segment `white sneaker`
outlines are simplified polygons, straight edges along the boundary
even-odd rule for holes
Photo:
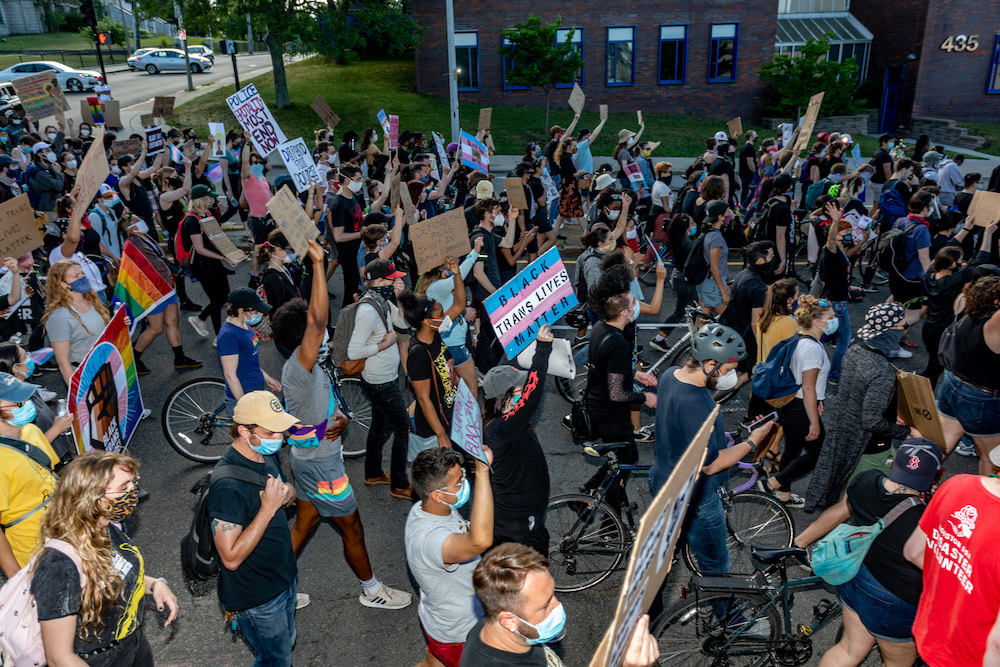
[[[305,607],[309,605],[311,601],[309,594],[297,593],[296,596],[296,602],[295,609],[297,610]]]
[[[895,350],[890,352],[888,355],[889,358],[893,358],[908,359],[913,356],[912,352],[902,348],[898,348]]]
[[[40,387],[37,391],[38,396],[46,403],[51,401],[59,395],[57,393]]]
[[[362,592],[359,598],[359,602],[364,606],[372,608],[395,609],[402,609],[410,605],[412,601],[412,594],[394,589],[387,586],[383,583],[380,587],[379,591],[374,595],[370,596]]]
[[[140,420],[143,420],[147,418],[151,415],[151,409],[148,409],[148,408],[143,410],[140,416]]]
[[[188,323],[192,326],[198,335],[204,338],[210,337],[209,330],[206,322],[203,321],[196,316],[188,316]]]

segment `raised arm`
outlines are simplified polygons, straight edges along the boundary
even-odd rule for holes
[[[390,259],[399,247],[402,237],[402,231],[406,224],[406,217],[402,208],[398,207],[395,213],[395,222],[390,233],[390,239],[386,246],[379,251],[378,255],[379,259]]]
[[[607,121],[606,120],[601,120],[594,130],[591,133],[587,140],[590,146],[593,147],[599,136]]]
[[[316,363],[319,349],[322,344],[329,318],[329,299],[325,298],[310,299],[307,315],[307,325],[302,341],[296,352],[298,361],[304,369],[312,369]],[[325,274],[323,264],[324,253],[320,245],[313,240],[309,242],[308,255],[312,262],[312,294],[321,294],[325,288]]]
[[[459,265],[455,258],[448,256],[445,260],[447,267],[453,274],[454,287],[453,290],[453,301],[451,307],[446,310],[444,314],[450,317],[453,321],[459,317],[465,308],[467,299],[464,283]]]

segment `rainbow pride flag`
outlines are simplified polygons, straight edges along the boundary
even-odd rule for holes
[[[159,275],[148,260],[132,242],[127,241],[123,250],[117,280],[114,291],[114,302],[123,304],[132,322],[131,327],[133,333],[139,320],[149,312],[175,295],[175,287]]]

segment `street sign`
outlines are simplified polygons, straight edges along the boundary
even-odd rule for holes
[[[233,55],[237,54],[237,45],[235,41],[231,39],[227,39],[223,41],[223,50],[226,55]]]
[[[185,29],[178,29],[178,33],[177,35],[180,40],[186,40],[187,38]]]
[[[105,46],[109,46],[113,44],[112,33],[108,32],[97,32],[97,39],[100,44]]]

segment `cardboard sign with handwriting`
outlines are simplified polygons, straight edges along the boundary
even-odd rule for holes
[[[239,249],[235,245],[229,237],[222,229],[218,221],[214,217],[210,216],[200,220],[201,227],[205,235],[209,240],[218,250],[223,255],[232,262],[237,263],[247,259],[246,253]]]
[[[806,112],[804,116],[799,135],[793,148],[796,157],[804,150],[808,147],[817,118],[821,107],[825,92],[821,92],[812,96],[809,101]]]
[[[23,107],[26,116],[30,119],[36,121],[63,112],[68,111],[70,107],[56,80],[55,73],[50,70],[15,79],[12,83]]]
[[[171,96],[158,96],[154,98],[152,115],[156,117],[165,118],[171,115],[174,107],[175,98]]]
[[[0,259],[7,257],[17,258],[29,253],[42,245],[42,238],[38,232],[33,209],[26,194],[22,194],[7,201],[0,205]]]
[[[340,122],[340,118],[335,114],[321,95],[317,95],[316,99],[312,102],[311,107],[325,124],[328,128],[333,129]]]
[[[743,131],[742,125],[740,116],[731,120],[727,124],[730,138],[737,138],[742,135]]]
[[[299,257],[306,258],[309,246],[309,241],[316,240],[319,235],[317,227],[307,215],[298,199],[287,188],[281,187],[266,205],[273,218],[289,243]]]
[[[989,225],[993,221],[1000,221],[1000,193],[997,193],[984,190],[979,190],[974,193],[973,198],[968,210],[968,215],[975,218],[975,225],[984,227]]]
[[[411,197],[409,188],[407,183],[401,183],[399,185],[399,201],[402,206],[406,220],[411,224],[419,220],[419,215],[415,207]]]
[[[492,108],[484,108],[480,110],[478,125],[478,131],[488,130],[491,128],[492,112]]]
[[[409,232],[414,251],[418,272],[423,273],[443,264],[446,255],[457,259],[465,257],[471,250],[468,231],[463,208],[457,208],[435,216],[428,220],[410,225]]]
[[[74,203],[71,215],[71,222],[79,222],[84,214],[88,209],[100,186],[107,178],[110,172],[110,168],[104,146],[104,127],[98,126],[94,133],[94,139],[83,160],[78,170],[76,180],[70,195]]]
[[[600,121],[606,121],[608,117],[608,104],[599,104]]]
[[[146,128],[153,126],[155,123],[155,116],[152,114],[141,114],[140,117],[140,121],[143,127]]]
[[[897,380],[897,413],[906,425],[916,429],[926,438],[946,449],[946,445],[939,413],[936,406],[934,391],[929,379],[921,375],[896,369]]]
[[[569,105],[577,115],[581,114],[585,105],[585,94],[577,83],[575,83],[569,98]]]
[[[513,177],[511,178],[505,178],[503,182],[506,193],[507,199],[511,207],[515,208],[530,215],[530,207],[524,193],[524,186],[520,178]]]
[[[126,155],[130,155],[136,158],[140,155],[142,139],[124,139],[126,140],[116,141],[112,144],[111,153],[111,159],[116,160],[120,157]]]

